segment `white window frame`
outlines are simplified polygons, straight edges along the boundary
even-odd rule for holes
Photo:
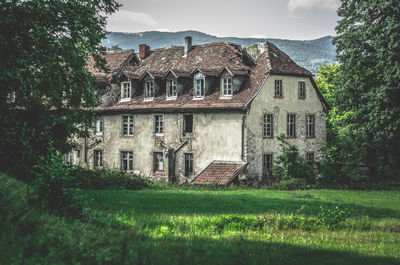
[[[167,99],[172,99],[172,100],[177,98],[177,78],[171,77],[173,78],[168,78],[166,81]]]
[[[121,135],[124,136],[133,136],[133,126],[134,128],[133,119],[133,115],[122,115],[121,118]],[[124,128],[126,125],[126,129],[127,127],[126,134]]]
[[[64,157],[64,164],[66,167],[70,167],[73,166],[72,159],[72,152],[69,152],[65,154]]]
[[[262,135],[263,133],[263,138],[273,138],[274,133],[273,132],[273,114],[269,113],[264,113],[263,116],[263,128]]]
[[[121,102],[130,101],[131,99],[131,95],[132,87],[131,82],[127,81],[125,82],[121,82]],[[128,86],[125,86],[126,85]]]
[[[133,170],[133,152],[131,151],[122,151],[120,152],[121,162],[121,170],[125,171],[129,171]],[[126,161],[126,168],[124,168],[124,161]]]
[[[296,114],[288,114],[287,117],[287,137],[295,138],[296,136]],[[294,129],[291,129],[292,128]]]
[[[194,90],[194,98],[197,99],[203,99],[205,96],[205,76],[201,73],[199,72],[195,74],[194,79],[194,86],[193,84]]]
[[[229,98],[233,96],[233,78],[231,77],[222,77],[221,80],[221,97],[225,98]]]
[[[103,167],[103,150],[101,149],[95,149],[93,152],[93,164],[94,168],[101,167]]]
[[[144,85],[144,101],[150,101],[154,100],[155,94],[155,84],[154,80],[145,80]]]
[[[165,170],[164,169],[163,152],[154,152],[153,155],[153,172],[161,171]]]
[[[164,126],[163,115],[154,115],[154,122],[153,131],[155,135],[163,135],[164,131]]]
[[[103,127],[104,121],[103,123],[103,118],[101,115],[100,117],[96,117],[95,126],[95,134],[96,136],[100,136],[103,135]]]

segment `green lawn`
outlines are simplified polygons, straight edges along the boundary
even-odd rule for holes
[[[375,264],[400,264],[400,235],[389,231],[394,224],[400,224],[400,190],[382,191],[348,191],[326,190],[288,191],[253,190],[224,190],[214,191],[168,189],[164,190],[119,191],[115,190],[88,191],[89,198],[93,198],[92,207],[99,216],[97,222],[124,228],[125,238],[123,242],[124,263],[149,264]],[[332,228],[327,226],[315,225],[322,208],[331,208],[335,206],[345,210],[350,216]]]

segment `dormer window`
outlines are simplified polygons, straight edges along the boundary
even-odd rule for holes
[[[149,101],[149,100],[153,100],[155,96],[155,93],[154,80],[146,80],[144,84],[144,100]]]
[[[129,101],[131,98],[131,82],[122,82],[121,85],[121,101]]]
[[[166,83],[167,93],[167,98],[169,99],[173,99],[177,97],[177,79],[172,77],[172,78],[167,79]]]
[[[205,77],[202,73],[198,72],[194,77],[194,97],[197,98],[204,98],[205,92]]]
[[[221,78],[221,96],[224,97],[231,97],[233,95],[232,82],[232,77],[225,77]]]

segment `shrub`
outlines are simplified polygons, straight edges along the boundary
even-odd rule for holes
[[[320,224],[330,229],[333,229],[337,227],[340,223],[344,221],[349,217],[350,217],[351,213],[348,209],[342,208],[338,206],[331,206],[325,207],[321,206],[320,209],[321,209],[318,218]]]
[[[314,171],[311,166],[306,163],[304,158],[300,154],[297,146],[289,144],[286,140],[285,135],[282,134],[277,137],[282,153],[275,161],[274,172],[275,177],[279,181],[300,178],[304,179],[309,184],[315,184],[316,180],[316,176]]]

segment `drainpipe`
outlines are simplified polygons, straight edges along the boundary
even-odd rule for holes
[[[244,161],[245,155],[244,156],[245,148],[245,129],[246,115],[244,114],[242,114],[242,126],[241,143],[241,160]]]

